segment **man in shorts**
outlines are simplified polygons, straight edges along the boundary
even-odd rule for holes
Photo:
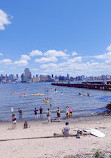
[[[47,117],[49,123],[50,121],[50,117],[51,113],[49,109],[47,111]]]
[[[34,112],[36,120],[37,119],[38,119],[37,111],[39,111],[35,108]]]
[[[56,111],[57,113],[58,122],[60,122],[60,111],[59,106]]]
[[[42,120],[43,116],[43,108],[41,106],[39,110],[40,112],[40,117]]]

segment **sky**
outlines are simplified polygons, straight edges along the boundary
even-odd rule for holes
[[[23,0],[16,1],[14,0],[0,0],[0,74],[22,74],[25,68],[29,68],[33,75],[37,74],[52,75],[50,74],[58,75],[62,75],[66,76],[68,74],[73,77],[83,75],[88,76],[92,76],[111,75],[111,0]]]

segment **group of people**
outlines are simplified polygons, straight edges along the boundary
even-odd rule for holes
[[[39,111],[36,107],[34,110],[35,119],[38,119],[38,110],[40,113],[40,119],[43,119],[43,109],[40,105]],[[67,119],[71,117],[72,115],[72,109],[71,108],[67,106],[66,111],[66,117]],[[61,114],[60,109],[58,106],[56,110],[57,118],[58,122],[60,122]],[[16,128],[16,115],[12,113],[12,118],[13,128]],[[51,113],[49,108],[46,113],[48,122],[52,121],[51,120]],[[18,109],[19,117],[20,118],[22,118],[22,109],[20,108]],[[23,123],[25,124],[24,127],[27,127],[28,126],[27,122]]]
[[[85,94],[83,90],[82,93],[79,93],[80,97],[81,95],[86,96],[90,96],[90,93]]]
[[[67,105],[66,112],[66,117],[67,119],[71,117],[72,115],[72,111],[71,107],[68,107]]]
[[[43,117],[43,108],[41,106],[39,109],[40,115],[41,120]],[[35,108],[34,112],[36,120],[37,118],[38,120],[38,109]]]

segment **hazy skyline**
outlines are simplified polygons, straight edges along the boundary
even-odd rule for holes
[[[33,74],[43,74],[66,75],[67,73],[71,76],[75,76],[82,75],[91,76],[91,75],[95,76],[111,74],[111,23],[110,19],[111,11],[110,7],[111,5],[111,0],[52,0],[31,0],[24,1],[20,0],[18,1],[10,0],[12,1],[5,0],[0,2],[0,74],[9,74],[14,73],[23,74],[24,68],[28,67]]]

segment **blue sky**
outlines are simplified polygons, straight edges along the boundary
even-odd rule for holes
[[[17,74],[15,73],[21,74],[26,67],[30,68],[32,74],[43,74],[66,75],[67,73],[71,76],[83,75],[92,76],[107,75],[111,75],[111,10],[110,8],[111,4],[111,0],[23,0],[16,1],[14,0],[0,0],[0,74]]]

